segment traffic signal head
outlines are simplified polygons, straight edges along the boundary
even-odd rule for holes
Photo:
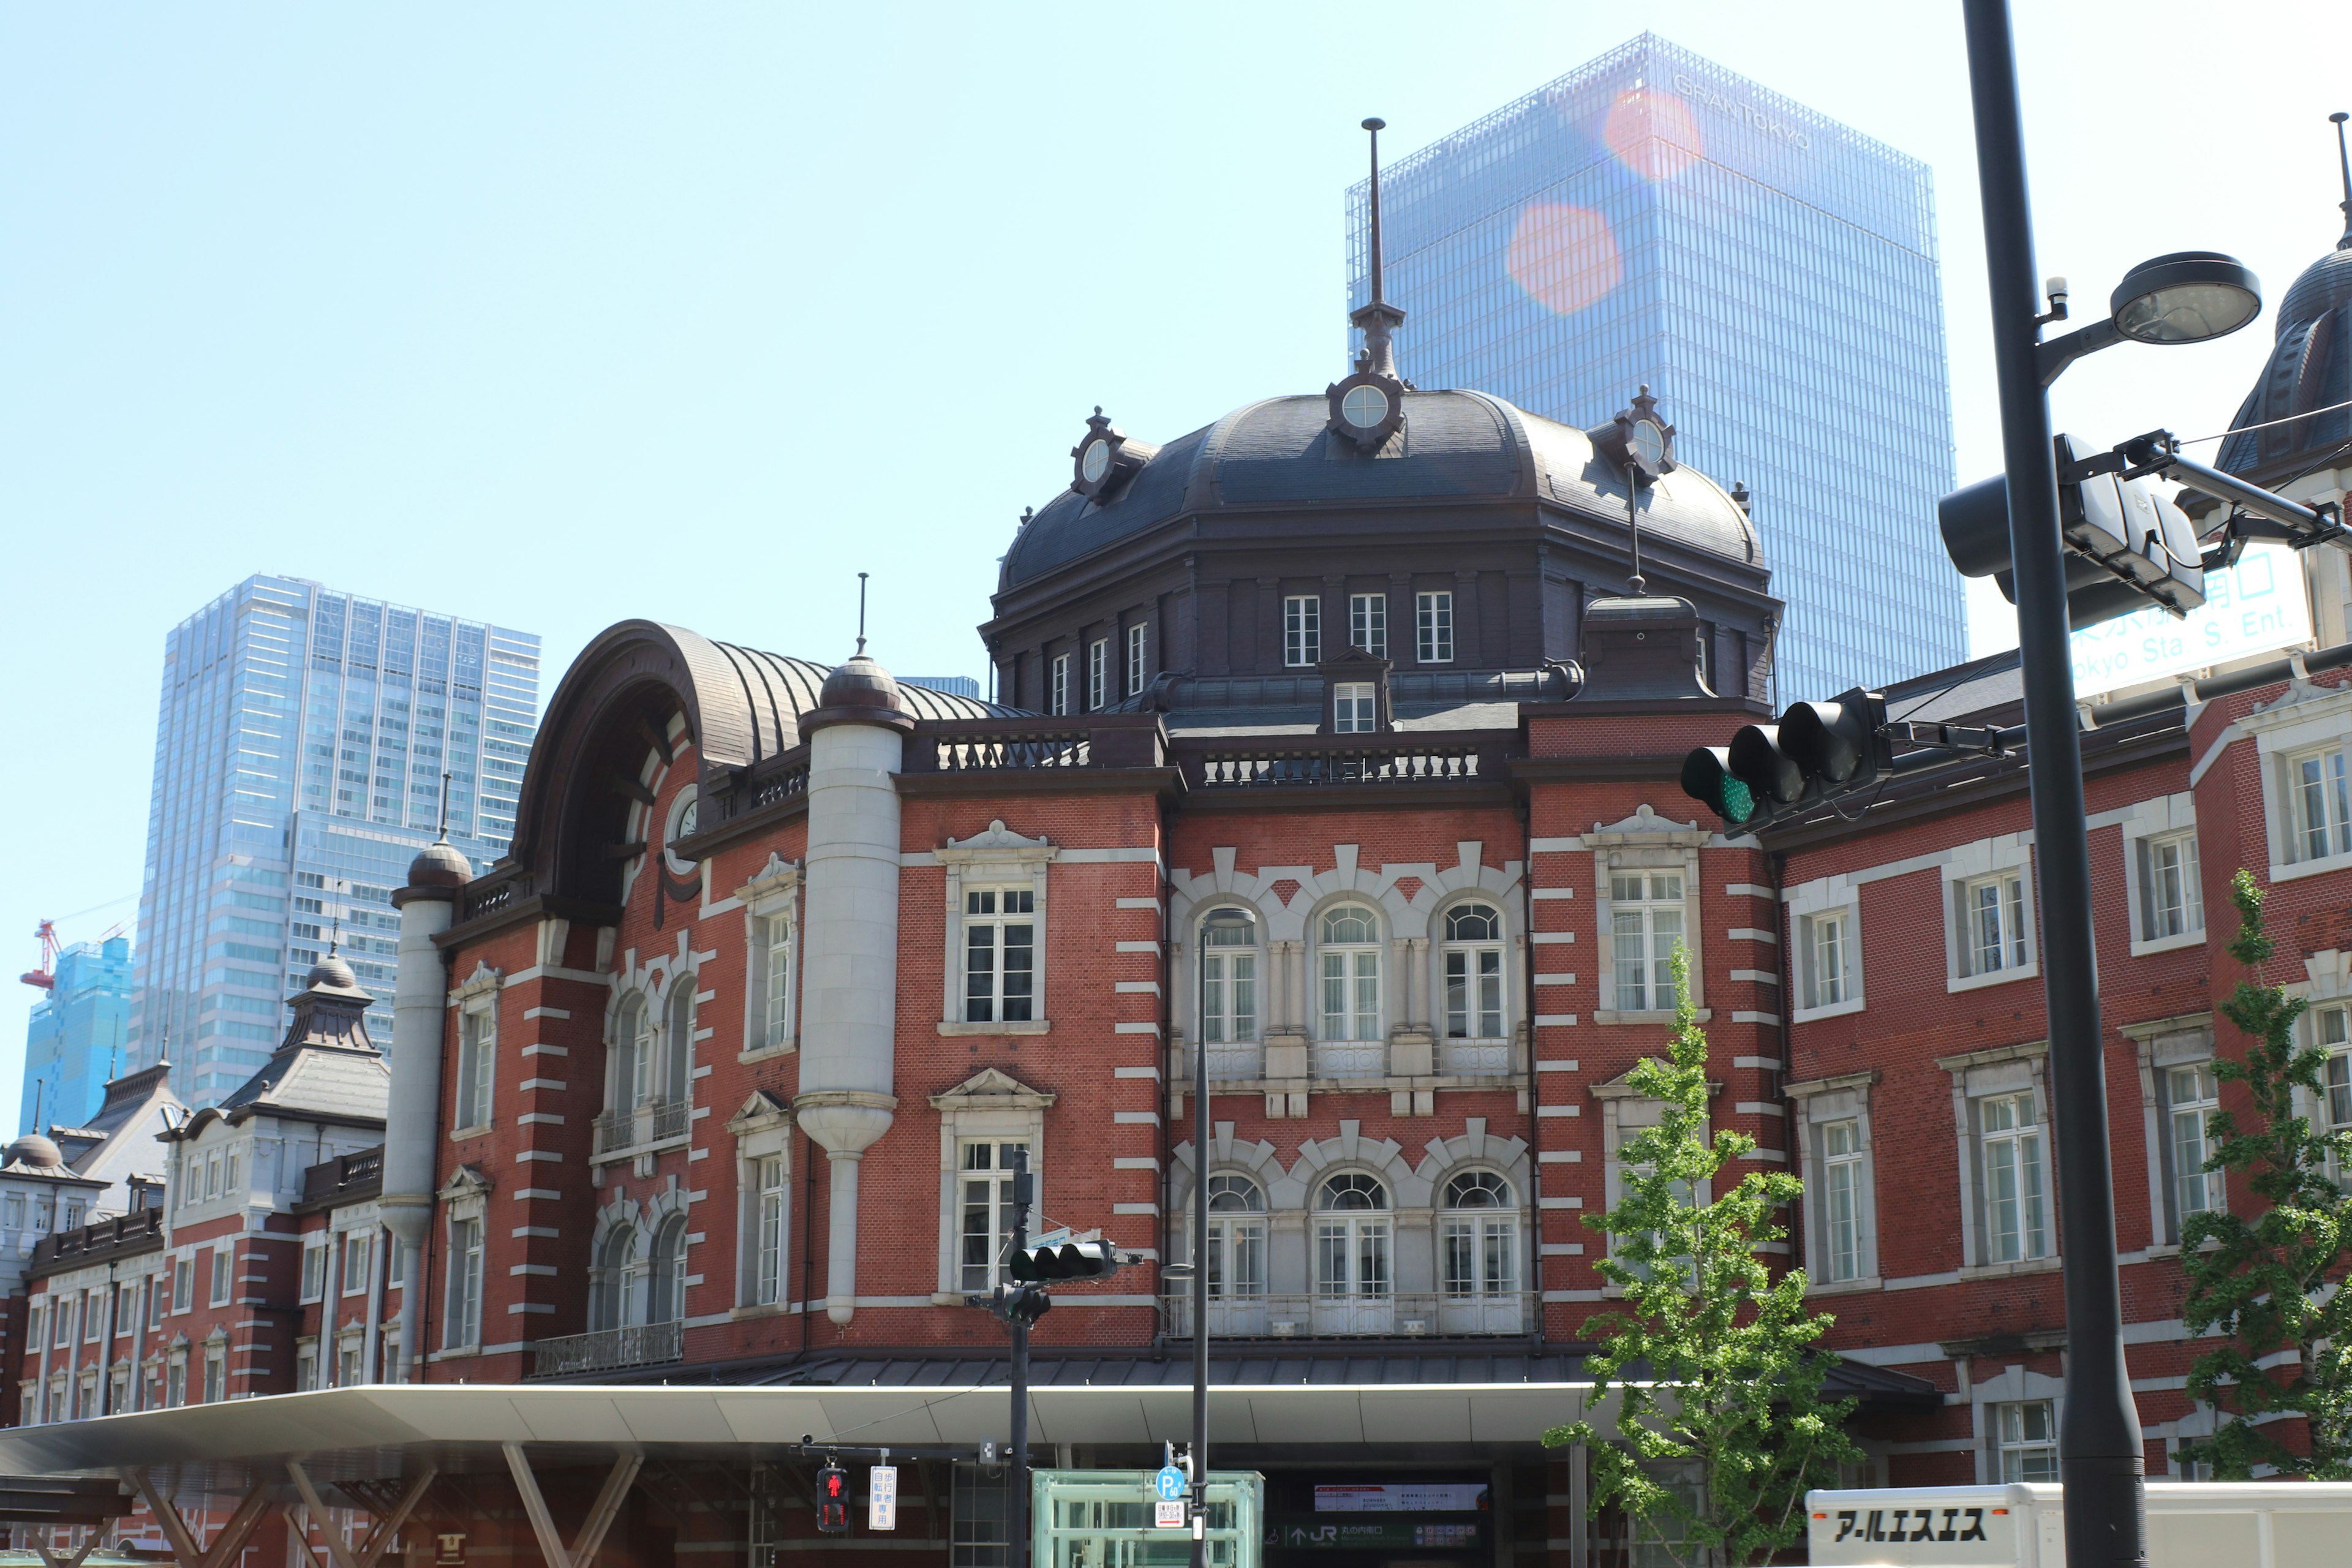
[[[1684,793],[1709,806],[1730,828],[1760,829],[1780,810],[1799,801],[1804,791],[1806,778],[1782,747],[1779,725],[1747,725],[1737,732],[1728,747],[1701,747],[1686,754],[1680,774]]]
[[[1878,732],[1885,721],[1884,696],[1854,688],[1831,702],[1797,702],[1783,715],[1780,731],[1785,750],[1808,779],[1819,781],[1824,791],[1856,788],[1874,783],[1881,771],[1892,764],[1891,742]]]
[[[1055,1280],[1097,1278],[1115,1272],[1120,1266],[1116,1247],[1108,1242],[1097,1240],[1022,1249],[1011,1253],[1009,1273],[1015,1281]]]
[[[1685,794],[1712,808],[1730,830],[1759,831],[1790,810],[1873,783],[1891,763],[1891,742],[1879,732],[1885,717],[1882,696],[1855,688],[1833,701],[1794,704],[1776,724],[1747,725],[1737,732],[1728,747],[1702,747],[1686,753],[1680,774]]]
[[[1759,804],[1748,785],[1733,772],[1728,747],[1700,747],[1687,753],[1681,771],[1681,784],[1685,795],[1704,804],[1730,826],[1748,825],[1759,813]]]
[[[845,1535],[849,1530],[849,1498],[848,1480],[845,1471],[836,1465],[828,1463],[819,1470],[817,1480],[817,1527],[822,1533]]]
[[[1051,1310],[1052,1299],[1042,1287],[1034,1283],[999,1282],[987,1294],[966,1296],[966,1304],[982,1307],[1004,1322],[1032,1324]]]

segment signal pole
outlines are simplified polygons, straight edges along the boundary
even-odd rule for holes
[[[1208,1568],[1205,1534],[1208,1481],[1208,1352],[1209,1139],[1212,1129],[1208,1073],[1207,1028],[1196,1028],[1193,1089],[1195,1092],[1194,1182],[1192,1224],[1192,1542],[1190,1568]]]
[[[2013,41],[2007,0],[1963,0],[1985,231],[2022,672],[2061,1220],[2067,1349],[2060,1447],[2067,1562],[2078,1568],[2144,1565],[2144,1441],[2126,1373],[2122,1331],[2102,1028],[2095,973],[2091,879],[2053,447],[2046,391],[2038,363],[2039,304]]]

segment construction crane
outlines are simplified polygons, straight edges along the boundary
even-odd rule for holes
[[[59,948],[53,920],[41,920],[35,933],[41,949],[40,962],[36,970],[22,973],[19,978],[24,984],[47,991],[54,988],[56,962]]]

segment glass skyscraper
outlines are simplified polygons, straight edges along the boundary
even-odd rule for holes
[[[1645,383],[1677,427],[1676,456],[1727,486],[1744,481],[1785,616],[1775,673],[1779,701],[1826,697],[1965,658],[1964,591],[1939,542],[1935,503],[1955,482],[1931,173],[1925,164],[1647,34],[1381,171],[1386,297],[1409,313],[1396,342],[1401,373],[1423,386],[1485,389],[1544,416],[1586,428],[1611,419]],[[1366,187],[1348,194],[1351,306],[1368,300]]]
[[[127,936],[110,935],[96,942],[77,943],[58,952],[48,993],[32,1007],[28,1022],[18,1134],[44,1131],[50,1125],[80,1127],[100,1111],[108,1080],[124,1068],[132,989],[131,943]]]
[[[368,1014],[371,1037],[388,1046],[398,921],[390,901],[416,850],[436,837],[445,770],[449,775],[449,839],[481,868],[506,850],[538,713],[541,642],[537,636],[336,592],[305,580],[257,574],[176,626],[166,637],[131,1035],[136,1066],[170,1058],[175,1091],[200,1106],[243,1084],[283,1033],[283,1002],[341,931],[341,952],[381,1005]]]

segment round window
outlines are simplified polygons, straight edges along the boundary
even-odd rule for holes
[[[1644,419],[1634,422],[1628,443],[1632,452],[1645,470],[1654,472],[1659,470],[1664,458],[1665,443],[1664,433],[1654,422]]]
[[[664,836],[664,858],[673,873],[681,876],[692,874],[696,869],[696,863],[675,853],[669,847],[692,836],[697,830],[698,816],[698,791],[690,784],[673,804],[670,809],[667,829]]]
[[[1111,460],[1111,448],[1108,440],[1097,439],[1087,444],[1081,458],[1081,475],[1087,484],[1099,484],[1109,470]]]
[[[1388,394],[1379,386],[1360,384],[1348,392],[1342,399],[1341,413],[1348,423],[1360,429],[1373,429],[1390,416],[1391,405]]]

